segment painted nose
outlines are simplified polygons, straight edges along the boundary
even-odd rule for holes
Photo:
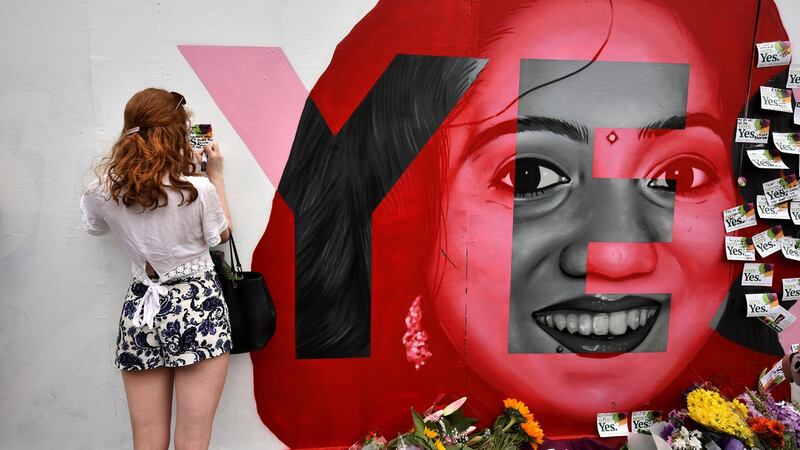
[[[656,269],[658,258],[657,253],[653,245],[649,243],[599,243],[592,245],[591,255],[588,251],[588,246],[586,242],[570,244],[562,250],[559,263],[562,273],[574,278],[584,278],[588,273],[608,279],[620,280],[638,277],[651,273]]]

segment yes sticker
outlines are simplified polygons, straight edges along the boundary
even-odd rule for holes
[[[789,259],[800,261],[800,240],[792,237],[786,236],[781,241],[781,249],[783,256]]]
[[[747,151],[748,157],[755,167],[766,169],[788,169],[788,166],[783,162],[779,151],[774,149],[761,148]]]
[[[758,253],[762,257],[766,257],[781,250],[781,241],[784,236],[781,225],[777,225],[753,236],[752,239],[754,245]]]
[[[726,236],[725,239],[726,260],[747,261],[755,261],[755,248],[751,238],[747,237]]]
[[[782,281],[783,292],[782,293],[782,301],[799,300],[800,298],[800,278],[783,278]]]
[[[753,226],[757,224],[755,213],[755,208],[753,203],[748,202],[733,208],[724,211],[723,216],[726,232],[730,232],[741,229]]]
[[[799,351],[800,351],[800,344],[792,344],[791,347],[791,353],[795,353]]]
[[[756,143],[767,144],[769,139],[770,120],[765,119],[738,118],[736,131],[735,142],[742,143]]]
[[[758,60],[757,63],[757,68],[765,67],[789,65],[791,60],[791,45],[789,41],[773,41],[775,42],[756,43]]]
[[[772,285],[774,270],[774,265],[770,263],[745,263],[742,274],[741,285],[744,286],[764,286],[771,287]]]
[[[783,307],[779,305],[769,310],[769,314],[759,317],[764,323],[775,331],[779,333],[783,331],[791,325],[796,319],[796,317]]]
[[[756,200],[756,206],[759,217],[767,219],[781,219],[788,220],[790,219],[789,208],[789,202],[785,202],[774,205],[769,205],[765,195],[757,195]]]
[[[788,72],[786,88],[800,88],[800,64],[796,65],[791,65]]]
[[[598,434],[602,437],[627,436],[628,432],[628,416],[624,413],[597,413],[597,426]]]
[[[770,314],[773,309],[779,307],[777,294],[773,293],[760,293],[756,294],[745,294],[747,309],[747,317],[764,317]]]
[[[773,141],[776,148],[782,152],[793,154],[800,154],[800,133],[772,133]]]
[[[794,112],[793,119],[794,124],[799,125],[800,125],[800,102],[796,102],[795,104],[795,108]]]
[[[797,225],[800,225],[800,202],[796,201],[792,201],[790,204],[790,208],[789,212],[793,223]]]
[[[760,86],[761,109],[792,113],[792,100],[791,91],[788,89]]]
[[[649,432],[650,428],[654,423],[662,421],[662,412],[654,410],[648,410],[644,411],[634,411],[631,416],[631,430],[633,433],[642,432]]]
[[[791,174],[786,176],[782,177],[763,183],[762,186],[769,205],[775,205],[782,202],[793,199],[800,191],[800,185],[795,174]]]

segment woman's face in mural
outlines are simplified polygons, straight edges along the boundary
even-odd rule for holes
[[[460,348],[466,320],[466,361],[501,390],[567,410],[592,413],[615,407],[633,409],[652,397],[685,366],[711,333],[711,322],[727,292],[728,280],[721,249],[720,210],[735,204],[727,149],[718,135],[717,74],[672,14],[651,3],[614,1],[614,24],[609,40],[596,62],[585,67],[608,36],[609,2],[539,2],[508,19],[511,31],[486,45],[483,56],[490,58],[465,107],[452,121],[448,175],[448,197],[443,234],[448,258],[435,308],[447,334]],[[494,118],[511,100],[527,92],[516,104]]]

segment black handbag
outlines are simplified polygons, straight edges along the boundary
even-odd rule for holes
[[[245,353],[262,349],[274,334],[276,325],[276,311],[270,294],[262,274],[257,272],[250,272],[242,270],[232,232],[229,241],[231,263],[229,267],[225,263],[224,259],[212,254],[220,280],[224,298],[228,307],[231,328],[232,354]]]

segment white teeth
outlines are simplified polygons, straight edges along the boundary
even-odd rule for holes
[[[627,313],[627,326],[633,330],[637,329],[639,325],[639,312],[636,310],[629,310]]]
[[[609,330],[612,335],[620,335],[625,334],[627,327],[627,313],[624,311],[613,313],[609,315],[610,321]]]
[[[578,319],[579,323],[578,324],[578,330],[581,335],[590,335],[592,332],[592,317],[588,314],[581,314]]]
[[[570,334],[575,334],[578,330],[578,319],[577,315],[573,314],[569,314],[566,318],[566,323],[567,329]]]
[[[595,335],[602,336],[608,334],[609,328],[609,318],[608,314],[604,313],[594,315],[592,319],[592,330]]]
[[[556,314],[554,317],[554,323],[556,328],[560,331],[564,330],[566,326],[566,319],[564,315],[562,314]]]
[[[624,335],[629,331],[635,330],[646,325],[651,318],[656,315],[656,307],[647,307],[609,313],[571,313],[563,312],[552,314],[535,314],[535,319],[540,325],[556,329],[562,332],[572,334],[604,336],[610,334],[614,336]]]

